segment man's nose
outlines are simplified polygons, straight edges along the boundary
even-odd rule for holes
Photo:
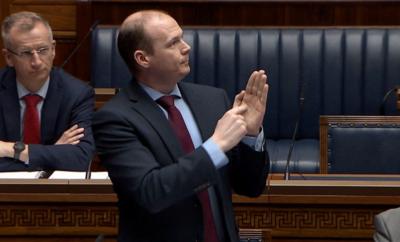
[[[182,53],[184,54],[188,54],[186,53],[190,52],[191,48],[189,44],[183,40],[182,41],[183,45],[184,45],[182,49]]]
[[[39,65],[43,62],[42,61],[39,55],[36,51],[33,51],[33,53],[31,59],[31,65],[34,67]]]

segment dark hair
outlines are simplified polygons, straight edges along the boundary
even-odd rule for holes
[[[35,27],[36,23],[42,23],[48,29],[49,33],[49,38],[51,42],[53,39],[52,31],[50,26],[48,22],[38,14],[33,12],[22,11],[24,12],[19,12],[12,14],[4,19],[2,23],[2,35],[3,41],[4,46],[8,48],[12,44],[10,43],[9,34],[10,30],[14,27],[17,27],[19,31],[28,32],[30,31]]]
[[[153,51],[152,40],[148,35],[145,30],[144,25],[147,20],[145,18],[134,23],[123,25],[119,30],[118,39],[117,38],[118,45],[118,49],[120,54],[129,68],[133,72],[137,71],[137,63],[134,58],[133,53],[137,50],[143,50],[152,55]]]

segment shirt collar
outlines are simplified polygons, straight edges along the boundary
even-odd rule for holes
[[[161,97],[167,95],[165,94],[160,92],[144,84],[139,82],[139,84],[144,90],[154,101],[160,98]],[[177,85],[176,84],[174,88],[168,95],[178,96],[177,97],[181,98],[182,96],[180,91]]]
[[[42,97],[42,99],[45,99],[48,89],[49,85],[49,76],[42,86],[38,91],[33,93],[28,90],[17,80],[17,90],[19,99],[20,99],[29,94],[34,94],[38,95]]]

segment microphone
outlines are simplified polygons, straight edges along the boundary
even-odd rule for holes
[[[55,172],[52,170],[42,170],[44,171],[40,171],[37,177],[39,179],[47,179]]]
[[[103,242],[104,240],[104,235],[103,234],[99,234],[95,241],[96,242]]]
[[[92,160],[89,161],[88,167],[85,174],[85,179],[90,179],[91,177],[91,165],[92,163],[93,157]]]
[[[60,67],[61,68],[63,68],[65,65],[70,59],[80,48],[85,41],[97,26],[100,22],[100,21],[98,18],[91,26],[89,30],[85,35],[83,38],[73,50],[65,60]]]
[[[292,137],[286,162],[284,177],[284,180],[290,180],[290,174],[289,170],[291,157],[295,142],[298,131],[298,128],[302,114],[304,105],[305,98],[304,97],[304,90],[306,85],[305,81],[303,81],[301,87],[299,101],[299,110]]]
[[[91,177],[91,167],[93,162],[97,162],[99,163],[100,161],[99,157],[95,154],[91,160],[89,162],[85,175],[85,179],[90,179]]]
[[[391,89],[387,92],[386,93],[384,96],[380,105],[379,111],[380,115],[384,115],[384,107],[387,100],[390,95],[394,92],[399,90],[400,88],[400,86],[395,86],[395,87]]]

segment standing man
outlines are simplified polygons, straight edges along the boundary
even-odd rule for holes
[[[189,242],[200,241],[214,242],[239,241],[231,202],[232,189],[237,193],[250,196],[258,196],[263,192],[269,165],[268,155],[264,149],[262,126],[265,111],[268,88],[264,71],[256,71],[251,75],[246,90],[237,95],[232,108],[224,91],[216,88],[180,82],[190,72],[189,59],[190,46],[182,39],[183,35],[182,29],[172,17],[162,12],[149,10],[134,13],[125,20],[120,28],[118,39],[119,52],[132,72],[133,78],[130,86],[119,93],[99,111],[94,116],[93,126],[96,143],[100,158],[107,169],[119,199],[120,218],[119,229],[119,241]]]
[[[8,66],[0,70],[0,171],[43,170],[86,170],[94,152],[94,143],[91,128],[91,121],[94,108],[94,93],[92,88],[68,74],[59,69],[52,67],[55,54],[55,42],[53,38],[52,31],[47,21],[37,14],[32,12],[19,12],[9,16],[2,22],[2,35],[4,46],[2,51]]]

